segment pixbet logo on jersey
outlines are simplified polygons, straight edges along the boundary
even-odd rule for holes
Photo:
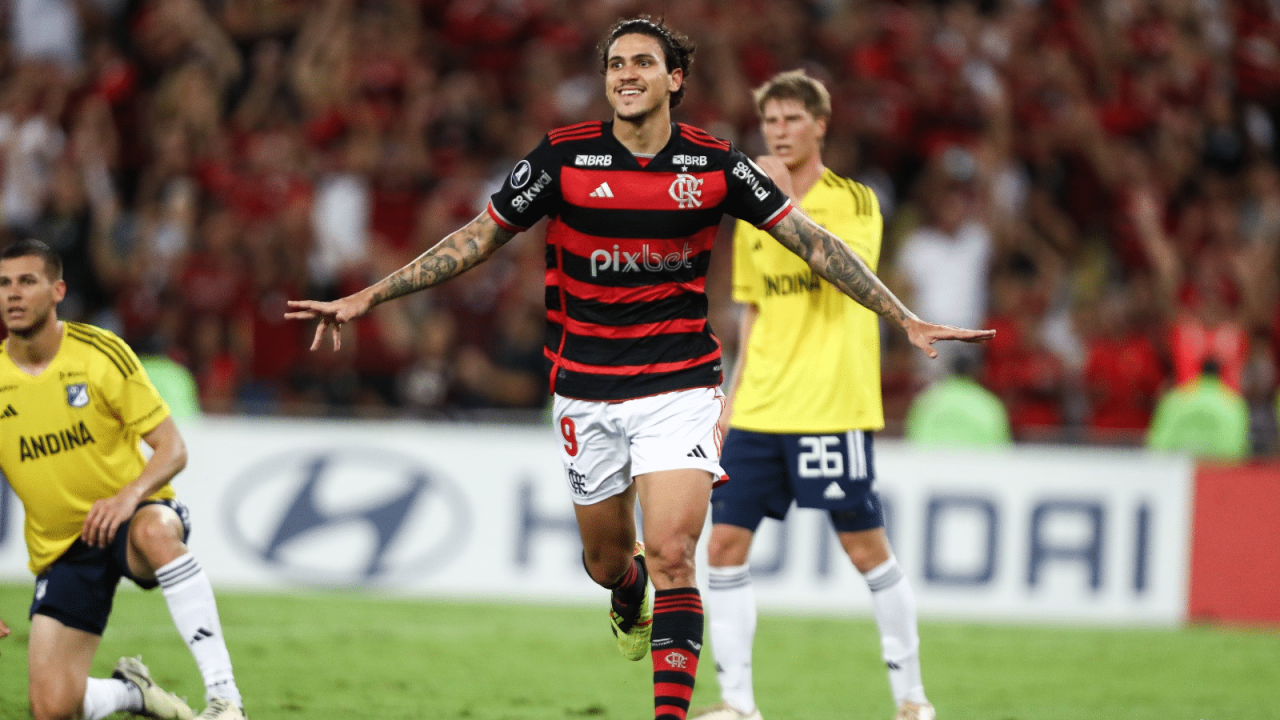
[[[665,254],[651,250],[648,243],[642,245],[640,251],[632,253],[619,250],[619,246],[615,244],[612,251],[600,248],[590,255],[592,277],[596,277],[600,271],[622,272],[661,271],[671,271],[693,267],[691,246],[686,242],[681,250]]]

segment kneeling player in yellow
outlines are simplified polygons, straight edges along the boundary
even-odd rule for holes
[[[97,719],[122,711],[158,718],[190,720],[194,714],[184,701],[156,686],[139,658],[121,658],[111,679],[89,678],[90,665],[104,631],[120,577],[126,577],[147,590],[160,585],[177,629],[187,643],[204,678],[208,703],[201,720],[243,720],[244,716],[209,579],[185,544],[190,530],[187,509],[177,501],[169,482],[187,463],[186,446],[168,410],[131,349],[114,334],[86,324],[58,321],[56,307],[66,293],[60,256],[43,243],[25,239],[0,252],[0,307],[9,336],[0,349],[0,466],[24,507],[29,566],[37,577],[32,605],[29,647],[29,692],[34,720]],[[154,452],[145,460],[139,442],[144,440]]]

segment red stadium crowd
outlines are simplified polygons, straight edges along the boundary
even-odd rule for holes
[[[835,104],[824,152],[828,166],[875,188],[886,216],[880,273],[927,320],[1000,330],[996,341],[973,356],[979,380],[1004,401],[1018,439],[1131,443],[1140,438],[1161,392],[1198,374],[1208,359],[1251,404],[1255,450],[1274,451],[1280,326],[1280,6],[1266,0],[980,0],[975,2],[695,0],[668,3],[508,0],[10,0],[0,71],[0,233],[45,239],[67,258],[69,294],[60,314],[115,329],[140,352],[170,355],[194,372],[205,411],[449,417],[492,408],[536,410],[546,404],[541,355],[543,251],[538,227],[465,276],[356,322],[341,353],[308,353],[312,328],[283,321],[285,299],[335,297],[386,275],[477,214],[513,164],[553,127],[608,115],[593,45],[618,16],[650,11],[690,34],[699,46],[686,100],[675,114],[757,154],[762,151],[749,90],[776,72],[801,66],[828,84]],[[901,338],[888,334],[883,378],[890,431],[897,431],[913,396],[967,351],[953,347],[932,365],[915,362]],[[737,346],[725,241],[711,275],[712,321],[727,349]]]

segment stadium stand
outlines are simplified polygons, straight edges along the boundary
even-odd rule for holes
[[[193,373],[205,412],[362,416],[472,417],[494,411],[540,417],[544,400],[536,347],[542,276],[541,236],[537,227],[467,276],[359,322],[339,355],[306,353],[310,330],[281,320],[287,298],[335,296],[394,269],[476,214],[515,159],[553,127],[608,115],[593,67],[593,42],[617,16],[642,10],[641,3],[369,0],[90,0],[76,3],[10,2],[0,62],[0,234],[43,238],[63,254],[76,277],[62,315],[115,329],[133,345],[164,347]],[[694,29],[700,50],[679,117],[760,153],[748,89],[779,70],[802,66],[829,85],[836,105],[825,154],[831,167],[876,189],[886,216],[885,275],[913,306],[953,310],[1001,332],[979,361],[978,379],[1006,405],[1016,440],[1141,444],[1158,397],[1212,359],[1250,407],[1250,453],[1273,453],[1280,330],[1280,10],[1267,1],[1136,3],[708,0],[667,6],[670,22]],[[884,375],[889,434],[901,434],[909,402],[947,366],[908,363],[890,335]],[[729,242],[723,242],[709,279],[713,325],[728,348],[736,347],[735,309],[729,301]],[[922,245],[956,261],[944,265],[920,262]],[[936,287],[937,297],[912,296],[915,287]]]

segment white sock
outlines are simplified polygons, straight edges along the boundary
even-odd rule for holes
[[[206,574],[194,556],[188,553],[157,569],[156,575],[179,633],[186,642],[202,675],[206,688],[206,702],[216,696],[223,698],[242,707],[242,699],[234,679],[230,657],[224,640],[212,587]]]
[[[115,678],[105,679],[90,677],[87,681],[83,702],[83,720],[99,720],[117,712],[140,712],[143,708],[143,699],[140,689],[131,682]]]
[[[757,620],[757,610],[748,564],[737,566],[709,567],[709,589],[703,599],[710,630],[710,640],[723,702],[742,713],[749,714],[756,710],[752,680],[752,648]]]
[[[882,641],[882,657],[886,663],[891,687],[896,703],[907,701],[926,703],[920,667],[916,604],[911,587],[895,558],[891,556],[888,560],[863,575],[872,593],[873,608]]]

